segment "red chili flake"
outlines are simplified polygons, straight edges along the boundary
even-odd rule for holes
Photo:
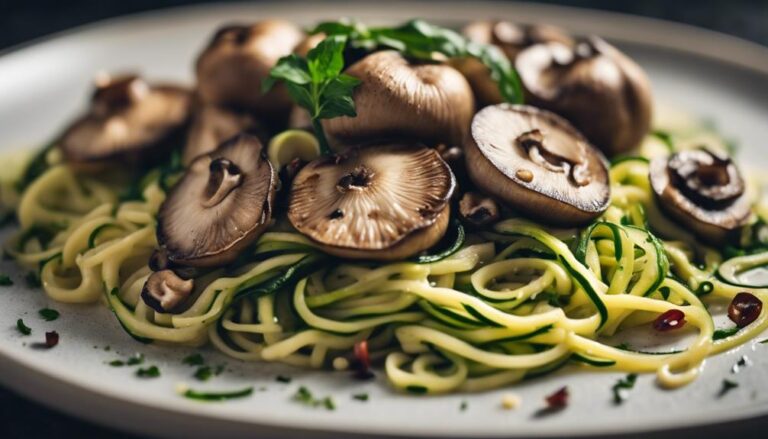
[[[353,366],[356,371],[355,376],[360,379],[369,379],[373,377],[373,374],[370,370],[371,365],[367,341],[367,339],[359,342],[355,343],[353,350],[355,359]]]
[[[676,309],[672,309],[663,313],[657,317],[653,324],[653,328],[658,331],[662,332],[679,329],[686,324],[685,315],[682,311]]]
[[[756,320],[761,313],[762,309],[762,303],[757,297],[750,293],[746,292],[740,292],[734,297],[729,306],[728,311],[728,317],[740,328],[747,326]]]
[[[561,409],[567,406],[568,402],[569,394],[567,387],[563,387],[554,393],[546,397],[545,399],[549,409]]]
[[[46,342],[45,343],[46,347],[51,348],[55,346],[59,343],[59,335],[56,331],[52,331],[50,332],[46,332],[45,334],[46,338]]]

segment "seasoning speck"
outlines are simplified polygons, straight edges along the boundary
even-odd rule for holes
[[[522,404],[522,400],[519,396],[512,394],[507,394],[502,397],[501,405],[503,409],[508,410],[513,410],[517,408]]]

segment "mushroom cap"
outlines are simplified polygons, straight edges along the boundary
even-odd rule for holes
[[[526,93],[528,103],[554,112],[566,118],[609,156],[625,153],[638,145],[649,130],[652,116],[652,95],[650,83],[644,71],[633,61],[617,49],[600,38],[591,37],[571,47],[558,43],[537,44],[521,52],[515,61],[515,65]]]
[[[161,206],[158,215],[157,239],[161,249],[166,252],[169,260],[175,264],[199,267],[206,267],[223,265],[234,260],[241,251],[255,240],[268,225],[271,217],[276,185],[275,171],[265,156],[261,142],[254,136],[241,134],[225,142],[214,151],[196,158],[190,165],[184,175],[171,191]]]
[[[434,149],[412,144],[389,144],[358,148],[351,148],[338,155],[317,159],[301,169],[293,181],[287,217],[295,228],[315,241],[328,253],[344,257],[378,260],[391,260],[407,258],[434,245],[443,235],[447,227],[450,210],[449,201],[455,187],[455,179],[449,167]]]
[[[522,50],[535,44],[551,42],[558,42],[569,46],[573,44],[573,39],[564,31],[558,27],[541,24],[519,24],[506,21],[493,21],[488,20],[471,22],[462,29],[462,33],[471,41],[476,43],[493,45],[499,48],[510,61],[514,61]],[[503,98],[496,83],[491,77],[490,71],[481,61],[475,58],[469,57],[452,60],[451,64],[459,70],[467,79],[471,86],[476,99],[481,107],[504,102]]]
[[[190,164],[194,158],[213,151],[224,141],[242,132],[247,132],[256,135],[260,134],[260,124],[251,114],[237,111],[215,105],[201,104],[194,109],[181,162],[186,166]]]
[[[510,60],[514,60],[522,50],[532,45],[541,43],[558,42],[567,45],[572,45],[574,41],[562,28],[545,24],[523,24],[500,20],[483,20],[469,23],[462,29],[462,33],[471,41],[482,44],[490,44],[499,47]]]
[[[740,229],[748,223],[752,213],[750,197],[746,191],[743,180],[735,164],[728,157],[720,157],[709,151],[701,150],[688,150],[678,152],[669,157],[657,157],[650,163],[650,181],[660,207],[669,215],[706,242],[715,245],[723,245],[738,238]]]
[[[185,88],[169,85],[150,85],[134,74],[114,77],[104,76],[97,79],[89,111],[68,127],[60,138],[59,144],[66,162],[81,170],[100,170],[107,166],[144,160],[165,152],[177,135],[181,133],[189,118],[191,95]]]
[[[479,188],[513,208],[546,223],[563,226],[575,226],[589,222],[607,209],[610,199],[610,189],[607,163],[603,155],[567,121],[552,113],[529,106],[504,104],[485,107],[475,116],[465,148],[467,167],[470,178]]]
[[[289,55],[305,35],[295,24],[281,20],[264,20],[250,25],[234,24],[222,27],[217,31],[209,44],[198,57],[196,64],[197,84],[198,92],[205,102],[251,110],[266,115],[273,112],[288,112],[292,102],[285,87],[279,84],[266,94],[262,93],[261,82],[268,77],[271,69],[281,57]]]
[[[347,68],[346,73],[363,81],[355,88],[353,96],[358,117],[340,117],[323,120],[324,129],[331,142],[336,146],[345,146],[370,141],[417,141],[432,146],[441,143],[459,146],[467,133],[474,109],[474,99],[469,85],[461,73],[446,64],[411,62],[395,51],[380,51],[369,55]]]

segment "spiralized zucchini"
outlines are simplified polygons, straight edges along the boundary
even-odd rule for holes
[[[155,245],[155,216],[165,196],[163,176],[145,177],[142,200],[118,201],[118,188],[75,175],[62,165],[51,167],[25,190],[17,210],[21,228],[6,245],[6,251],[22,265],[39,270],[45,292],[56,301],[82,303],[104,300],[129,334],[143,342],[201,345],[209,342],[226,355],[246,361],[273,361],[313,368],[329,367],[337,357],[350,357],[355,344],[366,339],[373,359],[383,361],[386,376],[396,389],[418,393],[478,391],[502,386],[548,372],[568,363],[588,368],[656,373],[661,384],[672,387],[686,384],[698,376],[705,358],[749,341],[768,327],[765,311],[757,320],[732,336],[715,341],[713,320],[706,303],[730,298],[744,290],[767,302],[768,289],[739,286],[729,278],[749,263],[765,263],[765,253],[724,263],[721,253],[703,245],[660,213],[648,182],[648,160],[628,159],[616,162],[611,169],[612,205],[600,220],[584,230],[551,230],[519,218],[506,218],[481,235],[468,235],[458,251],[439,257],[381,265],[336,260],[319,253],[312,242],[277,223],[236,265],[218,269],[197,280],[194,294],[179,314],[158,314],[141,302],[140,291],[150,272],[146,263]],[[684,312],[687,326],[695,335],[685,349],[666,354],[636,352],[607,344],[606,338],[634,326],[646,324],[660,314],[673,309]]]

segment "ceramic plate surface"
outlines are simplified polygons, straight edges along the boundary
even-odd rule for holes
[[[360,383],[343,374],[292,369],[278,364],[246,364],[205,351],[212,364],[227,363],[227,372],[200,387],[221,390],[254,386],[256,392],[248,399],[223,403],[199,403],[176,396],[175,389],[180,382],[194,384],[191,368],[180,361],[193,350],[159,345],[142,346],[128,337],[104,305],[70,306],[50,302],[41,291],[26,290],[23,271],[3,260],[0,272],[10,273],[16,285],[0,290],[0,380],[3,384],[59,410],[114,427],[147,434],[180,437],[258,436],[335,437],[350,435],[453,436],[524,436],[616,434],[683,427],[701,427],[715,423],[768,415],[768,345],[748,345],[708,360],[700,380],[678,391],[660,391],[651,375],[640,377],[629,401],[619,407],[612,404],[611,387],[622,374],[568,370],[506,389],[481,394],[419,397],[396,394],[383,381]],[[136,70],[156,79],[172,79],[191,83],[193,59],[217,26],[227,22],[282,17],[304,24],[351,15],[367,22],[393,22],[416,16],[450,25],[471,19],[492,18],[559,24],[577,33],[593,33],[605,36],[632,55],[650,74],[657,99],[713,121],[725,135],[741,144],[739,159],[749,170],[768,170],[768,86],[768,49],[726,36],[684,26],[634,17],[547,6],[469,2],[409,3],[390,1],[371,3],[260,3],[206,6],[161,11],[102,22],[56,36],[0,56],[0,151],[34,147],[46,141],[84,106],[93,73],[99,70]],[[138,380],[131,369],[109,367],[106,362],[140,351],[150,364],[160,366],[162,377],[152,380]],[[572,397],[569,407],[557,415],[540,418],[533,416],[542,406],[544,396],[567,384]],[[320,396],[333,395],[338,407],[334,412],[300,406],[290,399],[301,384]],[[738,375],[739,388],[718,399],[716,395],[735,362],[745,354],[752,364]],[[61,333],[61,345],[47,352],[30,347],[52,328]],[[524,404],[516,411],[501,410],[501,397],[511,391],[521,397]],[[52,306],[62,312],[58,321],[47,323],[37,317],[37,309]],[[32,337],[21,337],[13,327],[20,316],[34,329]],[[370,400],[365,404],[351,399],[352,393],[369,392]],[[294,377],[290,385],[274,381],[277,373]],[[465,412],[458,409],[464,400],[469,404]]]

